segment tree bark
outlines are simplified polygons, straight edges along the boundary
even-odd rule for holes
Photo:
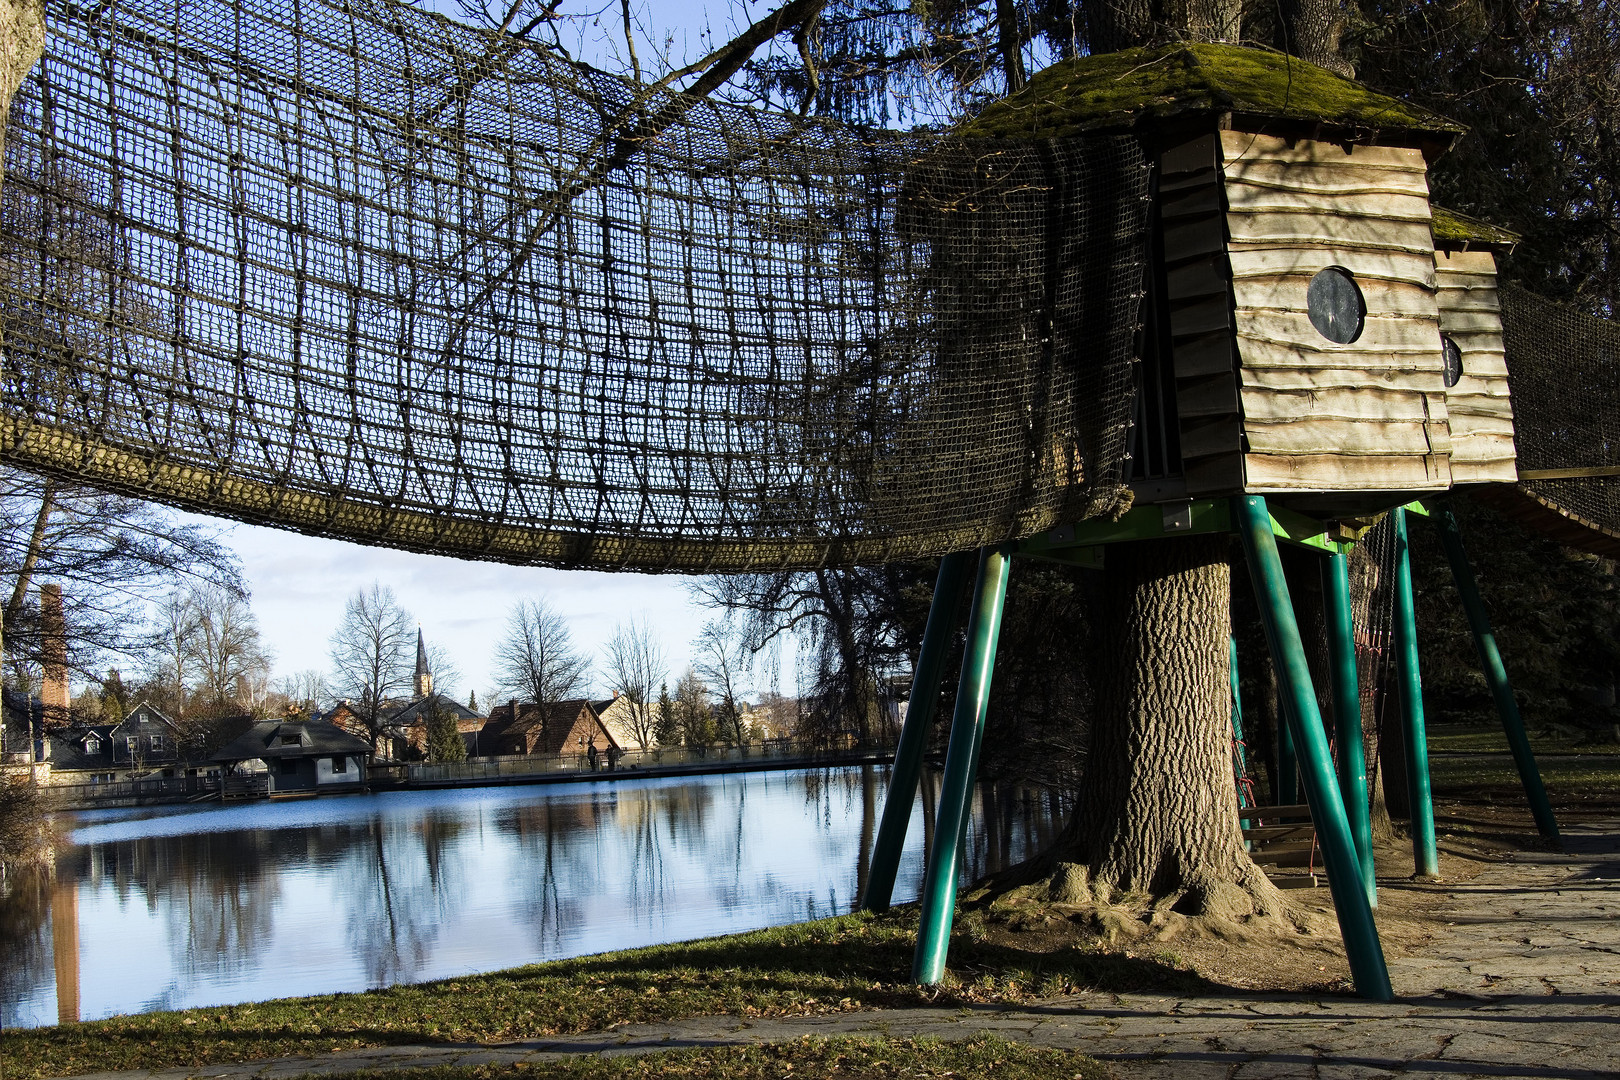
[[[1242,10],[1242,0],[1098,0],[1085,6],[1089,42],[1093,52],[1100,53],[1175,40],[1198,42],[1229,42],[1238,40]]]
[[[1347,6],[1344,0],[1280,0],[1282,29],[1285,39],[1282,43],[1283,50],[1308,62],[1347,77],[1355,77],[1355,67],[1341,55],[1342,36],[1346,25]]]
[[[1123,894],[1180,895],[1176,908],[1190,914],[1238,915],[1281,911],[1281,897],[1243,849],[1232,777],[1232,732],[1229,697],[1230,571],[1226,536],[1202,536],[1116,545],[1110,549],[1103,600],[1097,678],[1098,707],[1086,777],[1067,842],[1072,857],[1087,868],[1093,898],[1105,903]]]

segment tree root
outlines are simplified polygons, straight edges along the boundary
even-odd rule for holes
[[[983,913],[986,924],[1012,930],[1053,929],[1064,922],[1108,945],[1213,938],[1237,943],[1288,936],[1319,937],[1336,932],[1316,915],[1290,907],[1277,887],[1252,862],[1239,868],[1238,880],[1193,881],[1165,895],[1123,892],[1106,880],[1096,880],[1082,863],[1053,861],[1047,863],[1051,873],[1043,880],[1032,880],[1027,863],[1022,873],[1004,873],[985,881],[963,897],[964,904]]]

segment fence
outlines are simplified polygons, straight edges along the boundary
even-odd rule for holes
[[[196,801],[218,795],[220,787],[219,776],[179,776],[90,783],[45,785],[41,791],[54,807],[61,809],[90,806],[131,805],[182,800]]]
[[[601,775],[643,772],[720,770],[741,766],[780,767],[861,762],[888,756],[889,750],[875,749],[810,750],[787,738],[754,745],[701,749],[675,748],[625,752],[610,764],[606,755],[598,755],[594,763],[587,755],[481,757],[454,763],[420,763],[371,766],[369,776],[374,784],[398,783],[404,785],[489,782],[545,775]]]

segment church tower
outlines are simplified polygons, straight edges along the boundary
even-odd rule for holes
[[[433,681],[428,662],[422,630],[419,626],[414,681],[414,697],[418,699],[425,698],[431,694]]]

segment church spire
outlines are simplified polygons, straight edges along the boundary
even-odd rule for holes
[[[429,667],[422,630],[419,625],[414,683],[414,697],[423,699],[432,693],[432,675]]]

